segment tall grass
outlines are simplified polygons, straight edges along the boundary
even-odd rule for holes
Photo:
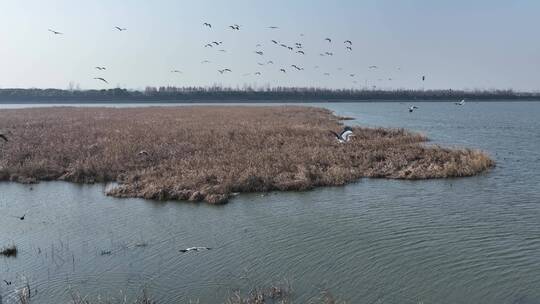
[[[0,180],[31,182],[43,180],[62,180],[83,183],[118,181],[119,186],[109,190],[108,194],[119,197],[138,197],[161,200],[169,199],[225,203],[232,193],[280,190],[305,190],[321,186],[343,185],[363,177],[410,179],[419,179],[470,176],[486,170],[495,164],[484,152],[467,149],[452,149],[423,145],[427,137],[400,129],[354,128],[355,137],[350,143],[339,144],[328,130],[340,131],[342,125],[338,118],[326,109],[293,106],[271,107],[213,107],[139,108],[122,109],[104,108],[71,108],[0,110],[0,129],[9,136],[10,142],[0,144]]]

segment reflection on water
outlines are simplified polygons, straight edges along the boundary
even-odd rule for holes
[[[265,285],[286,278],[290,280],[301,303],[325,289],[352,303],[540,303],[540,187],[537,182],[540,176],[540,121],[540,103],[469,103],[464,107],[457,107],[450,103],[421,103],[418,111],[410,114],[407,110],[408,103],[320,103],[342,115],[358,117],[358,121],[346,122],[377,126],[404,127],[428,134],[435,144],[472,147],[487,150],[497,160],[497,167],[487,174],[471,178],[423,181],[404,181],[364,179],[344,187],[324,188],[302,193],[247,194],[239,196],[226,206],[171,202],[156,202],[137,199],[117,199],[105,196],[103,185],[77,185],[59,182],[30,185],[0,183],[0,246],[14,243],[20,248],[17,259],[0,258],[0,279],[14,282],[12,286],[3,285],[0,289],[5,304],[13,295],[13,290],[28,281],[36,291],[35,303],[55,303],[69,299],[70,293],[77,291],[84,295],[119,296],[120,291],[132,298],[145,286],[160,303],[185,302],[189,299],[200,299],[200,303],[219,303],[231,289]],[[210,246],[214,250],[183,255],[177,250],[192,246]],[[27,213],[25,221],[15,218]]]

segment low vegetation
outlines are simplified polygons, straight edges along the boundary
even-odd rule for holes
[[[10,245],[12,246],[5,247],[1,249],[0,250],[0,256],[11,257],[16,257],[18,253],[18,250],[16,246],[14,245]]]
[[[329,130],[339,131],[342,127],[341,120],[326,109],[290,106],[272,107],[213,107],[134,108],[125,109],[109,108],[69,108],[0,110],[0,130],[9,138],[9,142],[0,142],[0,179],[27,183],[48,180],[61,180],[81,183],[118,182],[118,186],[109,190],[108,194],[117,197],[140,197],[150,199],[204,201],[215,204],[226,202],[233,193],[250,192],[305,190],[321,186],[343,185],[363,177],[403,179],[420,179],[471,176],[487,170],[495,164],[484,152],[467,149],[452,149],[425,145],[427,137],[400,129],[365,128],[353,127],[355,136],[350,143],[339,144]]]

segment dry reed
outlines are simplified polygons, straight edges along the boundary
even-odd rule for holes
[[[349,143],[339,144],[328,130],[339,131],[342,126],[339,118],[326,109],[292,106],[270,107],[234,107],[212,106],[207,107],[141,108],[118,109],[112,108],[71,108],[0,110],[0,130],[9,137],[9,142],[0,144],[0,179],[29,183],[46,180],[61,180],[84,183],[117,181],[120,185],[109,190],[107,194],[118,197],[140,197],[150,199],[204,201],[215,204],[226,202],[232,193],[299,190],[305,190],[321,186],[343,185],[363,177],[406,179],[420,179],[471,176],[486,170],[495,164],[484,152],[467,149],[452,149],[423,145],[427,137],[400,129],[364,128],[354,127],[356,137]]]

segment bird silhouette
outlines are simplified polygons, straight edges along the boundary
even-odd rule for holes
[[[324,39],[330,43],[332,42],[332,39],[328,38]]]
[[[171,73],[183,73],[179,70],[172,70]]]
[[[265,54],[261,51],[256,51],[255,53],[262,56],[263,55]]]
[[[345,44],[350,44],[348,45],[352,46],[352,41],[348,40],[344,41]]]
[[[302,55],[305,55],[305,52],[301,50],[296,52],[300,54]]]
[[[121,32],[124,31],[128,30],[126,29],[128,28],[123,28],[116,26],[115,25],[115,29],[116,29]]]
[[[279,43],[275,40],[272,40],[270,41],[277,45]]]
[[[348,46],[346,48],[347,50],[352,51],[352,47]]]
[[[422,76],[422,81],[425,81],[426,77],[427,76]]]
[[[3,141],[8,142],[9,141],[7,137],[3,134],[0,134],[0,139],[5,140]]]
[[[55,35],[63,35],[63,33],[50,29],[47,30]]]
[[[261,72],[257,72],[255,73],[253,74],[255,75],[261,75]]]
[[[419,107],[413,105],[409,107],[409,111],[411,114],[414,110],[419,109]]]
[[[272,61],[268,61],[267,64],[274,64],[274,62]]]
[[[279,29],[279,27],[275,26],[270,26],[269,29]]]
[[[283,69],[280,69],[281,72],[286,73],[286,70],[282,68]]]
[[[8,286],[12,285],[12,282],[11,281],[3,280],[4,283]]]
[[[95,67],[95,69],[100,70],[106,70],[106,68],[105,67],[101,67],[97,66],[99,67]]]
[[[93,79],[98,80],[99,80],[107,84],[109,84],[107,80],[101,77],[96,77]]]
[[[206,22],[202,24],[207,27],[212,28],[212,25],[209,23]]]

